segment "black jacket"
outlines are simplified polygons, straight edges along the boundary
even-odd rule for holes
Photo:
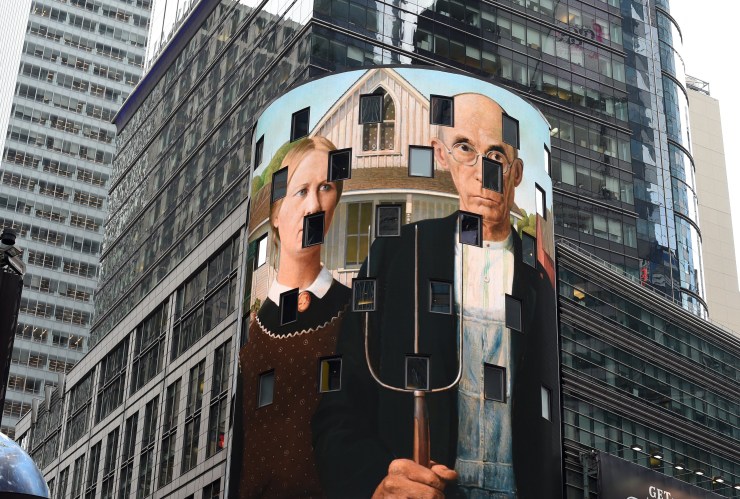
[[[370,497],[387,472],[389,463],[396,458],[411,458],[413,446],[413,395],[382,389],[370,376],[365,359],[364,336],[365,313],[349,313],[343,323],[338,342],[338,353],[343,358],[341,390],[324,396],[312,423],[314,451],[322,482],[330,498]],[[370,252],[370,277],[376,277],[378,289],[377,311],[369,314],[370,357],[381,380],[393,386],[404,387],[404,356],[413,352],[414,306],[414,227],[418,225],[419,271],[419,309],[420,353],[430,355],[431,387],[448,385],[457,375],[457,316],[429,312],[430,280],[453,283],[457,213],[447,218],[428,220],[404,226],[400,237],[375,239]],[[521,240],[513,230],[515,262],[512,295],[522,301],[522,331],[512,333],[512,350],[515,354],[515,384],[512,390],[513,418],[513,452],[518,498],[559,498],[562,494],[559,392],[558,345],[554,290],[545,273],[524,263],[521,257]],[[454,469],[457,446],[457,389],[428,396],[432,460]],[[552,422],[542,418],[541,386],[552,390]],[[453,484],[446,491],[449,498],[459,494]],[[367,277],[367,260],[358,276]]]

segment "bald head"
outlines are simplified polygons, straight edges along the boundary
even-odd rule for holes
[[[503,108],[491,98],[480,94],[465,93],[454,96],[454,127],[439,126],[438,137],[432,140],[437,163],[444,169],[449,170],[460,197],[460,209],[479,214],[483,218],[484,240],[504,240],[510,233],[509,213],[514,201],[514,191],[521,181],[523,173],[523,163],[518,157],[517,149],[503,141]],[[481,156],[494,157],[503,164],[505,174],[502,192],[497,192],[482,188],[482,163]],[[473,165],[461,163],[451,152],[456,147],[479,153]]]

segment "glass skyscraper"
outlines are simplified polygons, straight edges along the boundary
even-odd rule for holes
[[[149,0],[39,0],[31,2],[25,33],[2,157],[0,176],[0,225],[17,231],[27,267],[6,401],[3,410],[3,430],[11,433],[19,417],[31,408],[31,399],[43,396],[45,387],[56,387],[58,373],[67,373],[86,351],[93,310],[93,294],[97,283],[112,159],[115,151],[113,117],[141,77],[151,5]]]

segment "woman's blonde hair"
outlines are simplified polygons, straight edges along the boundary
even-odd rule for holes
[[[315,136],[298,140],[285,156],[281,164],[280,169],[287,167],[288,171],[286,186],[288,186],[293,176],[305,157],[315,150],[331,152],[338,148],[329,140],[322,136]],[[275,254],[276,256],[278,252],[279,233],[275,224],[275,220],[283,203],[283,198],[271,203],[270,212],[270,223]],[[337,194],[336,202],[338,205],[343,189],[343,181],[339,180],[334,182]],[[324,167],[328,177],[329,166],[328,162]],[[274,261],[273,266],[278,262]]]

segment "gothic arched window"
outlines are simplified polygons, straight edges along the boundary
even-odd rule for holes
[[[376,95],[383,95],[382,108],[382,122],[378,123],[368,123],[363,125],[362,151],[374,151],[393,150],[395,147],[395,105],[390,95],[382,88],[379,88],[373,93]]]

